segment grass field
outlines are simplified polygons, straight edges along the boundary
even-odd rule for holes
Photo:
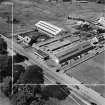
[[[16,17],[20,22],[20,24],[16,25],[14,25],[14,32],[17,32],[21,30],[28,29],[29,29],[34,26],[35,23],[40,20],[48,21],[57,25],[58,26],[65,28],[69,30],[70,30],[70,27],[71,21],[68,21],[67,18],[69,15],[72,16],[81,17],[90,19],[94,19],[98,17],[103,14],[104,6],[105,5],[102,5],[94,3],[75,3],[73,4],[69,3],[53,4],[55,3],[35,2],[34,0],[30,0],[33,2],[29,2],[28,0],[24,0],[20,1],[21,0],[15,0],[14,3],[14,17]],[[28,1],[26,2],[23,1]]]
[[[78,80],[84,83],[85,84],[105,84],[105,68],[104,64],[105,66],[104,56],[105,52],[104,52],[99,55],[81,64],[72,69],[67,72],[68,75],[72,75],[74,77]]]
[[[7,22],[8,18],[8,16],[11,17],[12,15],[12,6],[11,5],[7,5],[1,4],[0,7],[0,33],[6,35],[7,37],[10,33],[11,35],[12,28],[12,24],[11,24]]]

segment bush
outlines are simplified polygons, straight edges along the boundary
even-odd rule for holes
[[[21,65],[13,65],[13,77],[14,83],[16,83],[18,79],[19,79],[21,74],[25,72],[25,68]]]
[[[20,82],[23,83],[28,84],[26,83],[31,84],[43,84],[44,82],[43,69],[36,65],[31,65],[33,66],[29,66],[26,71],[23,75],[23,77],[22,77]]]
[[[64,100],[70,93],[67,89],[68,88],[64,85],[50,85],[48,86],[47,86],[43,89],[42,93],[42,97],[46,100],[50,99],[48,98],[51,97],[56,98],[60,100]]]
[[[25,60],[29,60],[28,59],[26,56],[21,55],[17,53],[14,57],[13,55],[13,63],[17,63],[24,62]]]

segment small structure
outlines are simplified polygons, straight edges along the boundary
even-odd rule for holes
[[[23,42],[24,44],[28,45],[30,43],[31,39],[29,36],[25,36]]]
[[[32,31],[21,33],[18,35],[17,36],[17,41],[20,42],[24,43],[26,45],[32,45],[34,43],[38,43],[42,41],[47,40],[49,38],[51,38],[45,34],[41,33],[36,30],[32,30]]]
[[[93,37],[91,40],[91,44],[93,44],[93,45],[98,43],[98,38],[97,37]]]
[[[98,19],[98,23],[100,23],[104,28],[105,26],[105,17],[100,17],[99,21]]]

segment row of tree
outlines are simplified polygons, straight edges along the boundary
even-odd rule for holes
[[[28,60],[27,57],[22,56],[18,54],[14,55],[12,60],[12,56],[8,56],[7,47],[7,45],[5,41],[1,38],[2,41],[0,41],[0,46],[2,46],[2,49],[0,49],[1,51],[0,56],[2,56],[4,57],[1,62],[4,60],[8,60],[3,64],[0,63],[2,66],[2,68],[0,68],[0,83],[4,84],[0,87],[0,88],[3,93],[10,99],[13,104],[14,105],[59,105],[59,100],[64,100],[70,93],[67,88],[67,86],[61,85],[39,85],[44,83],[43,69],[36,65],[28,66],[26,69],[21,65],[17,63],[24,62],[26,60]],[[18,85],[14,85],[13,90],[13,94],[11,94],[12,90],[12,66],[13,68],[13,83],[30,84],[38,84],[36,85],[21,85],[23,86]],[[6,53],[2,53],[3,50],[4,52],[4,48]],[[5,58],[4,56],[5,55]],[[0,58],[1,60],[1,57]]]
[[[60,101],[63,100],[67,99],[65,98],[71,93],[68,90],[67,86],[63,85],[46,85],[48,86],[44,85],[22,85],[24,86],[20,86],[14,87],[14,92],[15,92],[13,96],[12,101],[13,105],[60,105]]]

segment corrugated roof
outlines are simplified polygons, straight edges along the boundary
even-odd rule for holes
[[[44,21],[39,21],[39,22],[35,24],[35,26],[50,34],[55,35],[59,34],[62,30],[63,32],[63,29],[49,23]]]

